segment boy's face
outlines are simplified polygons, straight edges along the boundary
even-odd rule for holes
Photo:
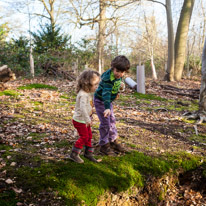
[[[113,70],[114,75],[116,79],[119,79],[123,77],[125,73],[125,71],[121,71],[115,68]]]

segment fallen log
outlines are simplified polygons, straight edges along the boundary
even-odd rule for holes
[[[187,96],[193,99],[197,99],[199,98],[200,90],[198,89],[187,89],[179,88],[169,85],[160,85],[160,86],[163,90],[163,92],[168,93],[175,94],[173,95]]]

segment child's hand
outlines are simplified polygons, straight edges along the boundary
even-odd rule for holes
[[[107,117],[111,115],[111,110],[110,109],[106,109],[104,112],[104,117]]]
[[[121,82],[119,91],[122,92],[125,90],[125,84],[122,82]]]
[[[89,127],[90,126],[91,128],[92,124],[92,121],[85,124],[87,125],[85,126]]]
[[[120,96],[119,93],[118,93],[115,99],[115,100],[120,98],[118,97]]]

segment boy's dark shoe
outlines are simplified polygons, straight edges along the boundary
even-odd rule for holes
[[[81,158],[79,155],[80,154],[74,151],[71,151],[73,152],[69,155],[69,159],[73,160],[75,162],[80,163],[84,163],[84,160],[82,159]]]
[[[90,147],[86,147],[85,150],[84,157],[88,159],[93,162],[97,163],[98,161],[94,158],[93,154],[94,150],[94,148]]]
[[[118,140],[113,141],[115,142],[110,142],[110,144],[111,148],[119,152],[126,152],[126,149],[122,146],[121,145],[121,144],[116,141]]]
[[[111,149],[110,147],[110,143],[108,143],[100,147],[100,151],[102,154],[109,155],[114,155],[114,153]]]

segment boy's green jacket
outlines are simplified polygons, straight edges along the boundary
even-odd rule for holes
[[[104,102],[105,109],[110,109],[110,104],[116,97],[119,91],[120,86],[121,84],[122,78],[116,80],[113,71],[110,69],[109,69],[101,75],[101,81],[100,81],[98,89],[95,92],[94,96]]]

